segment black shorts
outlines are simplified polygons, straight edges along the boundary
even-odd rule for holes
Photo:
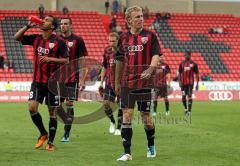
[[[61,103],[64,102],[65,98],[68,101],[76,101],[78,100],[79,90],[79,83],[77,82],[72,82],[64,84],[64,88],[63,86],[62,88],[60,84],[61,89],[60,87],[61,100]]]
[[[186,95],[191,96],[193,91],[193,85],[184,85],[181,87],[182,95],[185,96]]]
[[[37,101],[42,104],[44,99],[45,99],[45,104],[49,106],[59,106],[60,102],[60,98],[58,94],[53,94],[50,90],[49,92],[48,85],[48,84],[33,82],[32,81],[31,88],[29,94],[29,100],[32,100]]]
[[[151,89],[130,89],[126,87],[122,87],[124,88],[121,88],[121,108],[125,108],[134,109],[135,103],[137,100],[138,109],[139,111],[150,112],[151,104],[151,97],[152,97],[151,93]]]
[[[167,93],[167,85],[165,85],[160,87],[156,89],[155,88],[156,95],[162,97],[160,98],[164,98],[168,96]]]
[[[103,96],[104,100],[107,100],[114,103],[115,101],[116,96],[115,92],[111,86],[107,85],[105,87],[104,94],[104,98]]]

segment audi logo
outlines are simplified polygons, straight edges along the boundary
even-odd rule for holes
[[[229,101],[233,99],[233,93],[230,91],[211,91],[209,94],[209,99],[212,101]]]
[[[143,51],[143,45],[135,45],[131,46],[128,46],[128,51],[131,52]]]

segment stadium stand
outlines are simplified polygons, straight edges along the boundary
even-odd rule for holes
[[[240,31],[239,18],[232,16],[234,15],[211,14],[183,14],[171,13],[171,19],[156,19],[155,13],[151,13],[145,21],[144,26],[147,28],[152,28],[158,35],[162,50],[166,57],[167,64],[169,63],[173,73],[177,70],[179,62],[183,60],[183,52],[188,50],[193,52],[193,57],[191,58],[199,64],[200,72],[210,75],[214,80],[229,81],[239,80],[240,76],[239,72],[240,68]],[[0,70],[0,81],[31,81],[32,73],[32,48],[27,46],[23,46],[16,42],[13,38],[14,33],[27,22],[27,16],[32,15],[38,16],[38,12],[28,10],[16,11],[6,10],[0,12],[0,19],[1,23],[0,30],[0,52],[4,54],[6,60],[13,60],[14,65],[14,69],[4,70]],[[103,21],[103,15],[97,12],[73,11],[67,15],[73,19],[73,29],[76,34],[82,36],[85,41],[90,57],[97,60],[100,60],[104,48],[107,44],[107,31]],[[226,28],[226,34],[209,34],[209,29],[214,27],[222,27]],[[118,13],[117,18],[117,23],[123,27],[124,31],[126,30],[124,16]],[[60,12],[51,12],[47,11],[46,13],[51,14],[58,18],[67,17]],[[32,29],[27,33],[39,33],[40,31],[36,29]]]

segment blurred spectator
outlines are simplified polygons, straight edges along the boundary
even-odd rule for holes
[[[4,67],[4,59],[3,55],[0,54],[0,68],[3,69]]]
[[[8,63],[8,67],[9,69],[13,69],[14,68],[14,64],[12,60],[9,60]]]
[[[127,8],[127,4],[128,2],[127,1],[129,0],[123,0],[121,1],[122,11],[125,17],[125,12]]]
[[[207,90],[207,88],[205,84],[203,83],[205,82],[202,82],[199,87],[199,89],[200,91],[205,90]]]
[[[114,14],[117,14],[119,9],[119,5],[118,0],[113,0],[112,5],[112,10]]]
[[[65,15],[69,13],[69,10],[65,5],[62,10],[63,14]]]
[[[38,9],[39,11],[39,16],[42,20],[44,17],[44,11],[45,9],[43,5],[41,3]]]
[[[148,19],[149,15],[149,9],[146,5],[143,9],[143,14],[144,18]]]
[[[166,14],[165,12],[164,18],[167,19],[171,19],[171,15],[168,11]]]
[[[5,87],[5,91],[12,91],[12,86],[9,81],[3,86]]]
[[[108,14],[109,4],[109,0],[106,0],[105,3],[105,14]]]
[[[203,73],[201,77],[201,81],[207,81],[207,78],[205,73]]]
[[[203,75],[201,77],[201,81],[212,81],[212,79],[210,75],[208,74],[203,73]]]
[[[4,61],[3,67],[4,69],[8,69],[8,61]]]
[[[159,13],[159,11],[156,15],[157,20],[161,20],[165,19],[163,20],[171,19],[171,14],[168,12],[164,13],[166,12]]]
[[[91,81],[95,81],[98,79],[96,77],[98,76],[98,72],[96,68],[93,68],[90,72],[90,79]]]
[[[109,26],[110,31],[113,32],[111,31],[116,31],[117,22],[116,21],[116,15],[114,15],[111,20],[111,22]]]
[[[227,34],[228,33],[225,26],[223,28],[221,27],[214,27],[209,29],[209,34]]]
[[[122,33],[122,27],[119,25],[117,25],[116,28],[116,32],[117,32],[120,37]]]

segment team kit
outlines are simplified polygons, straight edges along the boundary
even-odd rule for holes
[[[128,161],[133,159],[131,148],[133,132],[132,126],[133,122],[135,103],[142,120],[147,142],[147,146],[146,158],[153,158],[157,156],[157,150],[155,147],[155,125],[152,117],[157,115],[157,111],[158,97],[163,98],[165,105],[165,116],[170,115],[170,104],[168,98],[169,91],[171,90],[171,71],[170,67],[165,61],[165,56],[161,51],[159,41],[157,36],[154,32],[143,27],[144,20],[142,8],[137,6],[132,6],[127,9],[125,13],[125,17],[128,30],[120,34],[111,31],[108,35],[108,45],[104,50],[102,54],[101,71],[99,75],[100,80],[99,93],[102,98],[102,102],[104,111],[110,122],[109,133],[119,136],[121,135],[123,151],[116,161]],[[34,71],[33,78],[29,95],[28,110],[33,123],[40,134],[35,145],[36,150],[43,147],[48,151],[55,151],[54,141],[57,129],[57,112],[62,111],[66,105],[66,112],[69,116],[64,122],[64,133],[60,141],[66,143],[70,141],[70,134],[74,116],[74,104],[78,99],[78,92],[84,90],[87,74],[87,67],[84,60],[88,57],[88,52],[83,38],[73,33],[71,25],[75,23],[68,17],[60,19],[60,35],[56,35],[55,31],[59,24],[53,15],[48,15],[40,21],[29,20],[28,24],[18,30],[14,37],[18,41],[23,45],[29,45],[33,47],[34,60],[33,67]],[[179,64],[178,75],[178,81],[182,92],[183,114],[187,117],[191,116],[193,99],[192,98],[193,89],[198,90],[199,75],[198,66],[195,62],[191,60],[191,52],[186,51],[184,55],[186,59]],[[59,76],[59,82],[56,87],[65,86],[67,89],[66,95],[62,96],[53,92],[49,86],[49,80],[53,74],[63,66],[65,66],[73,61],[79,62],[64,68]],[[39,103],[42,104],[44,100],[49,112],[49,127],[48,132],[45,127],[40,112],[38,111]],[[25,34],[28,30],[33,28],[37,28],[41,30],[41,34]],[[116,120],[114,117],[112,103],[116,103],[119,107]],[[86,73],[79,76],[78,69],[82,69],[86,68]]]

